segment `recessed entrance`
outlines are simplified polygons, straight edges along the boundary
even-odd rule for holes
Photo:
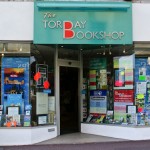
[[[60,67],[60,134],[63,134],[77,132],[79,131],[78,114],[79,110],[78,105],[78,73],[79,69],[78,68],[70,67]]]

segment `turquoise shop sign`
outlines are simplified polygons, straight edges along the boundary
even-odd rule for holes
[[[49,2],[43,1],[35,1],[34,4],[34,44],[132,44],[132,3],[128,2],[70,2],[61,2],[47,1]]]

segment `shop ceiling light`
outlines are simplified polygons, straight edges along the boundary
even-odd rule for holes
[[[22,45],[20,48],[20,51],[22,51]]]
[[[124,47],[123,53],[127,53],[126,52]]]
[[[3,51],[5,52],[6,51],[5,44],[4,47]]]
[[[109,53],[110,56],[112,54],[110,50]]]
[[[123,54],[124,53],[126,53],[125,46],[124,44]]]
[[[109,55],[111,55],[112,54],[110,50],[111,46],[110,44],[109,47]]]
[[[103,55],[105,55],[105,51],[104,49]]]
[[[97,53],[97,55],[100,55],[102,53]]]

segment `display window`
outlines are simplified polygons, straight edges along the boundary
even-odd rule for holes
[[[24,43],[17,43],[13,42],[15,43],[2,43],[0,44],[1,50],[1,93],[0,114],[0,126],[3,127],[17,127],[24,126],[24,120],[26,116],[26,110],[25,108],[30,106],[29,89],[29,73],[30,56],[29,58],[30,50],[30,44]],[[28,121],[28,125],[26,126],[31,126],[31,114],[27,114],[30,119]]]
[[[53,125],[55,124],[56,108],[55,110],[56,101],[55,103],[54,88],[54,51],[55,47],[53,47],[45,45],[36,45],[32,44],[32,48],[31,53],[33,61],[32,60],[31,69],[30,88],[31,86],[30,92],[30,96],[32,108],[32,126],[49,125]]]
[[[55,108],[54,85],[54,52],[47,56],[51,57],[50,61],[47,59],[43,59],[39,53],[43,53],[38,51],[38,56],[36,51],[34,51],[35,45],[31,44],[17,43],[4,43],[0,45],[2,50],[1,59],[1,92],[0,115],[0,127],[28,127],[42,125],[54,124],[55,112]],[[46,52],[46,47],[43,46]]]
[[[149,78],[150,74],[149,69],[149,58],[147,57],[141,58],[143,57],[136,57],[133,50],[131,53],[128,53],[126,49],[123,49],[122,53],[113,53],[112,48],[108,50],[105,46],[105,50],[103,47],[103,51],[95,52],[98,54],[88,58],[84,58],[83,75],[83,87],[82,91],[83,109],[83,122],[88,123],[100,124],[135,125],[150,125],[149,98],[149,82],[150,84]],[[87,53],[82,55],[88,55]],[[111,50],[111,56],[110,52]]]
[[[149,57],[136,57],[135,53],[133,49],[133,45],[108,45],[96,46],[82,45],[82,51],[80,48],[83,62],[83,76],[82,80],[83,82],[81,96],[81,103],[82,121],[87,123],[106,124],[144,125],[150,125],[150,76]],[[23,127],[43,125],[52,125],[56,123],[56,104],[54,82],[54,51],[56,47],[53,45],[37,45],[31,44],[32,50],[29,56],[26,49],[24,54],[22,51],[27,48],[25,45],[19,46],[18,54],[14,55],[7,52],[11,49],[11,44],[3,44],[3,50],[4,54],[1,58],[1,93],[0,116],[0,126],[9,127]],[[59,58],[65,58],[65,55],[62,50]],[[12,49],[17,50],[17,48],[13,45]],[[70,53],[78,53],[79,51],[73,51]],[[78,59],[76,54],[74,60]],[[21,55],[19,52],[21,48]],[[69,55],[67,59],[68,61]]]

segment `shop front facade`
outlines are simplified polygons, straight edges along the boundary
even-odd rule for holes
[[[109,53],[113,51],[114,47],[118,47],[123,45],[124,48],[132,46],[132,7],[130,3],[103,3],[79,2],[61,2],[55,3],[51,2],[38,2],[38,0],[35,4],[35,15],[34,40],[34,44],[53,44],[57,45],[55,50],[56,54],[56,67],[55,65],[57,71],[55,72],[56,86],[55,90],[56,104],[56,110],[61,113],[56,113],[58,132],[58,134],[61,134],[61,128],[66,124],[76,121],[76,127],[72,127],[75,130],[80,131],[80,122],[88,117],[89,109],[88,101],[85,94],[83,99],[83,93],[81,96],[81,91],[84,92],[82,88],[83,78],[89,80],[88,76],[90,71],[90,61],[93,61],[93,68],[92,70],[96,73],[96,69],[100,69],[101,68],[104,72],[104,84],[103,81],[98,81],[100,87],[96,88],[96,79],[96,74],[92,74],[95,78],[93,78],[93,90],[106,90],[107,80],[106,67],[107,69],[107,62],[106,56],[102,54],[101,56],[96,53],[102,52]],[[71,88],[75,89],[76,87],[77,91],[73,90],[73,95],[70,100],[69,101],[69,97],[66,101],[60,99],[66,96],[61,94],[61,90],[68,89],[57,85],[61,84],[61,79],[62,77],[58,74],[61,74],[61,66],[78,68],[77,72],[79,75],[77,81],[79,85],[75,86],[67,85]],[[75,59],[71,61],[72,57],[68,58],[64,58],[64,56],[61,56],[61,51],[68,46],[68,47],[76,52],[72,53],[77,53],[78,57]],[[78,105],[77,108],[73,108],[70,110],[77,109],[75,113],[79,116],[71,116],[69,121],[63,122],[67,115],[73,113],[68,110],[63,110],[63,105],[71,107],[71,102],[73,106],[74,105]],[[72,97],[76,97],[77,103],[73,104],[73,99]],[[104,104],[104,111],[98,112],[96,113],[104,113],[106,109],[106,104]],[[118,17],[123,18],[122,21],[118,22]],[[69,13],[66,19],[66,14],[70,11],[73,13]],[[90,54],[89,50],[90,51],[94,51],[94,53]],[[78,10],[79,4],[82,8]],[[128,22],[128,26],[126,25],[126,21]],[[66,80],[64,84],[68,84]],[[68,131],[62,131],[63,133]],[[95,8],[95,4],[97,7]],[[71,128],[71,124],[69,125]]]
[[[124,132],[125,128],[135,130],[133,126],[141,132],[137,126],[142,126],[144,130],[149,128],[145,125],[149,125],[149,118],[137,122],[136,118],[138,114],[142,118],[144,114],[148,115],[149,98],[148,91],[148,81],[149,73],[148,54],[142,57],[138,53],[139,45],[144,47],[145,43],[148,39],[144,39],[142,44],[142,37],[137,35],[138,23],[137,14],[140,4],[133,4],[129,2],[64,2],[37,1],[33,2],[2,2],[2,11],[7,13],[2,13],[2,20],[0,23],[3,27],[0,31],[2,33],[0,37],[1,43],[1,84],[1,120],[1,125],[0,132],[4,135],[13,135],[9,145],[18,144],[16,145],[31,144],[55,137],[62,134],[78,132],[102,135],[106,136],[123,138],[122,136],[114,134],[111,130]],[[8,145],[7,141],[3,138],[1,145]],[[138,140],[126,135],[124,139]],[[108,132],[101,133],[104,128]],[[29,11],[26,13],[25,4]],[[12,20],[10,13],[15,16]],[[13,141],[14,135],[17,140]],[[140,89],[141,85],[145,90]],[[41,132],[46,133],[41,136]],[[9,6],[13,6],[12,10]],[[141,31],[141,35],[145,28]],[[144,66],[140,66],[141,62]],[[15,9],[16,7],[20,10]]]

